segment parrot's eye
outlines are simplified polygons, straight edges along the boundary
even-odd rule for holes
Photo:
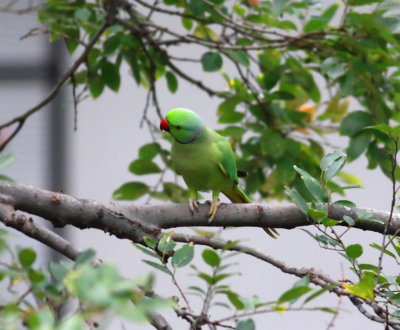
[[[176,129],[180,130],[182,128],[180,126],[176,126]]]

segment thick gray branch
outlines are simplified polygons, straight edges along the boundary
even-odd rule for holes
[[[199,210],[192,215],[189,210],[188,205],[184,204],[151,206],[147,205],[124,204],[120,205],[120,210],[131,217],[141,219],[146,222],[161,228],[167,228],[193,226],[220,226],[224,227],[228,226],[243,227],[266,227],[290,229],[302,226],[307,226],[313,224],[312,220],[307,218],[295,205],[279,205],[251,204],[230,204],[222,204],[219,208],[216,216],[212,223],[208,223],[208,213],[209,205],[203,204],[199,206]],[[356,220],[355,228],[383,233],[384,229],[384,224],[389,216],[389,212],[382,211],[378,210],[357,208],[353,209],[337,205],[332,205],[329,216],[333,219],[342,221],[344,214]],[[400,228],[400,214],[394,214],[388,230],[388,234],[395,234]],[[373,219],[377,219],[381,221],[365,220],[358,219],[357,212],[366,210],[371,214]],[[347,225],[344,221],[341,225]]]
[[[124,202],[114,203],[102,203],[90,200],[80,199],[61,193],[55,193],[20,184],[12,184],[0,183],[0,194],[7,196],[15,209],[40,216],[58,226],[72,225],[79,228],[97,228],[121,238],[126,238],[139,243],[143,235],[158,237],[161,233],[161,229],[190,226],[214,226],[261,227],[285,228],[289,229],[301,226],[312,225],[311,221],[294,205],[234,204],[221,204],[213,223],[208,223],[208,205],[204,204],[192,215],[187,204],[149,205],[139,205]],[[341,220],[345,214],[356,220],[355,228],[383,233],[384,229],[384,223],[389,216],[388,212],[373,210],[367,210],[372,214],[373,218],[382,220],[383,222],[364,220],[358,220],[357,213],[359,209],[352,209],[332,204],[330,214],[331,219]],[[395,214],[390,224],[388,234],[396,234],[400,227],[400,215]]]
[[[143,235],[147,235],[157,237],[161,231],[159,228],[143,223],[138,219],[131,218],[119,212],[124,209],[117,204],[110,203],[106,205],[98,202],[82,199],[77,199],[71,196],[61,193],[57,193],[39,189],[30,186],[18,184],[8,184],[0,182],[0,194],[7,196],[7,203],[13,206],[15,210],[22,211],[39,216],[53,223],[54,227],[62,227],[69,224],[81,229],[90,228],[96,228],[114,235],[120,238],[126,238],[136,242],[140,242]],[[0,205],[1,209],[5,205]]]
[[[0,221],[4,223],[7,226],[11,227],[40,242],[60,253],[70,259],[75,260],[78,256],[80,252],[73,247],[69,242],[54,232],[46,228],[35,223],[31,217],[27,217],[23,214],[17,214],[10,203],[10,199],[1,195],[0,196],[0,201],[1,205],[0,210]]]

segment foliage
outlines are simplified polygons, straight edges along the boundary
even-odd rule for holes
[[[0,158],[0,170],[1,170],[12,164],[15,160],[15,156],[10,154],[5,154],[7,155],[1,155]],[[13,182],[13,179],[5,175],[0,174],[0,180],[8,182]]]
[[[153,276],[132,280],[123,279],[116,268],[110,264],[99,264],[95,259],[95,253],[92,249],[85,251],[79,255],[75,262],[62,261],[49,264],[48,269],[42,269],[35,265],[36,253],[32,248],[19,248],[16,252],[10,249],[7,242],[8,232],[0,230],[0,252],[3,261],[9,258],[9,262],[1,261],[0,266],[0,281],[2,281],[3,293],[7,288],[10,298],[0,309],[0,328],[5,329],[13,329],[20,328],[22,324],[31,329],[83,329],[85,325],[94,326],[100,322],[106,322],[110,317],[118,315],[129,321],[143,323],[148,322],[150,312],[173,306],[173,301],[159,297],[148,295],[152,291],[154,280]],[[80,302],[77,307],[72,308],[67,312],[60,310],[67,304],[75,303],[69,306],[76,306],[76,302]]]
[[[366,247],[356,242],[346,242],[343,236],[360,222],[383,223],[366,211],[338,220],[330,219],[330,206],[336,204],[354,208],[354,203],[343,198],[347,189],[360,187],[357,177],[341,171],[346,163],[367,156],[369,169],[379,168],[392,180],[394,188],[400,176],[397,160],[400,113],[399,3],[391,0],[352,0],[332,3],[328,1],[291,1],[163,0],[151,4],[142,0],[74,1],[48,0],[39,10],[39,21],[48,27],[50,41],[63,40],[71,55],[81,54],[63,80],[72,83],[75,104],[88,95],[98,100],[106,89],[118,92],[122,83],[121,68],[126,64],[138,88],[145,88],[148,93],[142,120],[150,129],[154,140],[138,149],[138,158],[130,163],[129,170],[135,178],[119,187],[112,196],[119,200],[136,200],[144,196],[175,202],[187,202],[187,190],[175,182],[164,182],[164,174],[173,169],[168,146],[170,136],[162,136],[151,119],[150,107],[160,119],[166,111],[157,96],[157,88],[164,84],[172,94],[179,90],[182,80],[221,100],[216,112],[223,128],[218,132],[228,138],[238,157],[238,167],[249,174],[244,179],[246,192],[265,200],[290,198],[315,228],[314,232],[306,231],[322,248],[342,254],[355,277],[345,283],[314,277],[312,273],[295,273],[300,279],[273,301],[263,302],[257,297],[244,298],[225,282],[235,274],[228,260],[237,253],[248,253],[234,242],[218,251],[206,248],[201,255],[207,270],[191,265],[199,285],[189,286],[189,291],[203,299],[200,317],[195,319],[188,300],[175,277],[181,268],[190,266],[196,250],[191,242],[178,246],[169,232],[158,241],[150,237],[142,238],[147,247],[136,245],[146,256],[143,263],[169,276],[184,300],[185,309],[165,299],[149,295],[153,282],[152,276],[136,281],[122,279],[114,267],[108,264],[94,266],[93,252],[86,251],[73,263],[51,263],[48,271],[35,267],[36,252],[28,247],[9,254],[10,262],[0,264],[0,280],[9,282],[11,290],[24,283],[28,288],[0,309],[1,327],[19,326],[21,321],[32,328],[55,328],[66,329],[80,327],[106,314],[120,315],[134,321],[147,321],[150,313],[162,307],[174,306],[177,314],[191,323],[234,326],[238,329],[255,329],[253,314],[307,309],[338,314],[339,308],[307,306],[309,302],[327,292],[349,297],[355,306],[366,305],[378,315],[369,319],[387,324],[399,321],[399,275],[382,273],[383,256],[397,264],[400,257],[400,239],[386,234],[390,220],[385,222],[383,241]],[[326,135],[336,133],[348,138],[348,147],[325,153]],[[206,317],[212,306],[223,306],[234,311],[224,319],[211,321]],[[79,301],[79,308],[64,317],[57,315],[61,306],[70,300]],[[181,64],[188,60],[205,73],[198,78],[185,71]],[[227,84],[214,90],[207,83],[207,78],[221,76]],[[367,250],[378,250],[377,263],[362,263]],[[188,58],[179,53],[181,45],[196,49],[197,58]],[[157,175],[160,179],[153,187],[137,179],[146,175]],[[12,156],[6,155],[0,157],[0,170],[12,162]],[[169,24],[165,26],[155,19],[156,15],[168,15]],[[33,111],[6,125],[22,124]],[[5,233],[0,231],[0,249],[6,251]],[[396,189],[393,189],[392,213],[396,200]],[[211,233],[198,233],[208,237]]]

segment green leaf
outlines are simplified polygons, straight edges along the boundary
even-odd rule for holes
[[[156,253],[154,251],[150,250],[149,249],[144,247],[139,244],[133,243],[134,246],[143,253],[159,260],[160,258],[160,256]]]
[[[326,19],[325,19],[321,17],[315,17],[310,20],[307,23],[304,27],[304,31],[305,33],[309,33],[315,31],[322,30],[326,25]]]
[[[382,2],[381,0],[351,0],[350,5],[353,6],[362,6],[375,3]]]
[[[3,175],[0,174],[0,181],[3,181],[7,183],[15,183],[15,180],[7,176]]]
[[[102,93],[104,89],[104,81],[102,76],[95,75],[97,76],[92,77],[94,78],[90,81],[89,85],[89,89],[91,94],[94,99],[98,98]]]
[[[374,295],[375,279],[369,275],[368,276],[367,274],[363,276],[358,284],[346,284],[348,283],[343,284],[343,286],[347,292],[348,292],[364,299],[369,300],[374,300]]]
[[[89,53],[87,57],[88,63],[90,68],[92,68],[96,66],[98,58],[99,58],[102,53],[103,52],[99,49],[97,48],[92,48]]]
[[[287,301],[293,302],[300,298],[303,295],[311,290],[312,289],[307,286],[299,286],[290,289],[282,294],[278,300],[278,303],[289,302]]]
[[[312,209],[310,206],[308,209],[308,214],[315,220],[319,220],[328,218],[327,217],[327,212],[319,210]]]
[[[39,309],[36,313],[33,313],[29,314],[29,316],[26,321],[26,327],[29,329],[54,329],[55,327],[55,315],[51,310],[49,305],[44,305],[43,307]]]
[[[155,249],[157,245],[157,242],[152,238],[147,236],[143,236],[142,238],[145,244],[149,247],[153,249]]]
[[[207,5],[201,1],[195,0],[189,0],[189,7],[192,12],[195,16],[202,16],[205,12],[207,9]]]
[[[172,274],[170,270],[165,266],[161,264],[148,260],[142,260],[142,262],[143,262],[150,266],[167,274],[171,276]]]
[[[347,157],[348,156],[344,155],[333,161],[329,166],[324,173],[324,178],[325,180],[329,180],[331,179],[339,173],[346,163]]]
[[[193,20],[185,17],[182,17],[181,22],[182,22],[182,26],[188,31],[190,31],[192,29],[193,25]]]
[[[217,253],[213,250],[207,249],[205,249],[202,254],[203,259],[206,263],[212,267],[215,267],[219,265],[221,260]]]
[[[338,78],[342,76],[346,73],[346,68],[344,64],[340,62],[340,59],[336,57],[328,57],[323,61],[321,65],[321,69],[324,74],[328,75],[329,78],[333,80]]]
[[[357,177],[351,174],[344,172],[342,172],[338,174],[338,176],[344,183],[351,184],[361,185],[362,183],[362,181]]]
[[[319,103],[321,98],[319,90],[317,86],[311,73],[293,60],[289,62],[291,63],[292,69],[286,76],[292,84],[293,83],[298,84],[304,91],[308,93],[309,97],[316,103]]]
[[[349,145],[346,151],[350,161],[352,161],[356,159],[364,153],[364,152],[368,147],[371,141],[371,134],[370,132],[360,131],[361,132],[357,133],[351,137]]]
[[[49,265],[49,270],[51,275],[60,283],[61,283],[69,271],[70,269],[63,263],[57,262],[59,263],[50,262]]]
[[[160,152],[161,148],[159,144],[157,143],[148,143],[150,144],[143,145],[139,150],[139,158],[142,159],[146,159],[151,160]]]
[[[397,260],[396,255],[390,251],[386,249],[385,250],[384,248],[383,253],[395,259],[396,260]],[[371,243],[370,246],[378,250],[379,251],[383,250],[381,249],[383,248],[379,245],[375,243]]]
[[[31,248],[26,248],[21,250],[20,250],[18,254],[18,258],[20,263],[24,268],[28,268],[33,264],[36,259],[36,252]]]
[[[242,102],[243,101],[240,97],[236,96],[233,96],[226,99],[218,106],[217,113],[220,116],[224,114],[229,113],[235,111],[236,106]]]
[[[219,123],[233,123],[241,121],[245,114],[238,112],[235,111],[236,106],[242,102],[243,101],[240,97],[236,96],[232,97],[228,98],[222,102],[219,106],[217,110],[217,114],[219,115]]]
[[[225,293],[227,296],[229,300],[233,305],[235,308],[239,310],[244,309],[245,306],[239,295],[237,293],[230,290],[227,290]]]
[[[281,134],[275,131],[271,130],[264,130],[261,137],[260,143],[261,149],[263,152],[276,159],[280,158],[284,153],[285,151],[285,140]]]
[[[242,320],[237,323],[235,330],[255,330],[256,328],[254,321],[251,319],[245,319],[247,320]]]
[[[79,254],[75,261],[75,264],[79,265],[80,264],[88,263],[92,261],[96,254],[96,251],[93,249],[87,249]]]
[[[294,162],[295,162],[293,158],[287,155],[284,155],[277,161],[275,170],[272,172],[271,177],[278,179],[278,181],[282,184],[290,184],[296,176],[295,170],[294,172],[293,170]]]
[[[64,30],[64,32],[69,38],[64,39],[66,44],[66,46],[70,54],[73,54],[79,45],[79,42],[76,40],[79,40],[79,30],[77,29],[72,29],[70,30]]]
[[[331,152],[327,154],[322,158],[320,162],[320,166],[321,170],[326,171],[331,165],[334,161],[346,155],[343,150],[344,149],[338,149],[336,150]]]
[[[300,229],[305,232],[315,240],[319,243],[323,244],[324,245],[330,245],[334,247],[335,247],[341,244],[340,243],[336,241],[325,235],[321,235],[313,234],[307,230],[303,229]]]
[[[200,278],[206,281],[206,283],[210,285],[214,285],[215,283],[215,282],[214,278],[207,274],[203,273],[199,273],[198,276]]]
[[[343,219],[349,226],[354,226],[355,224],[355,220],[352,218],[346,215],[345,216],[344,214]]]
[[[133,182],[129,182],[122,185],[121,187],[114,191],[112,197],[117,200],[135,200],[141,197],[146,194],[149,190],[149,187],[145,184],[141,182],[135,182],[137,181]]]
[[[352,136],[359,132],[364,128],[370,125],[372,125],[373,122],[370,114],[362,111],[354,111],[356,112],[352,112],[345,117],[343,119],[340,125],[340,133],[341,135]]]
[[[228,241],[228,243],[221,249],[224,251],[226,251],[232,248],[233,247],[237,246],[240,242],[240,240],[235,240],[233,241]]]
[[[66,317],[66,319],[63,319],[60,325],[57,326],[57,330],[69,330],[84,329],[86,325],[86,322],[82,314],[74,314],[74,315]]]
[[[174,250],[176,243],[171,239],[172,234],[171,232],[167,232],[160,240],[158,243],[158,249],[163,253]]]
[[[217,41],[218,39],[218,35],[211,29],[201,24],[199,24],[195,29],[193,34],[194,34],[195,37],[209,41]]]
[[[155,173],[159,173],[162,171],[161,170],[157,164],[148,159],[139,158],[131,163],[129,166],[129,171],[134,174],[139,175],[151,174]]]
[[[169,90],[171,93],[175,93],[177,91],[178,87],[178,81],[174,73],[167,71],[166,74],[167,85]]]
[[[338,284],[334,283],[320,289],[313,293],[305,299],[304,303],[306,303],[316,298],[322,294],[330,290],[336,286]]]
[[[323,220],[322,218],[322,224],[327,227],[334,226],[340,223],[341,222],[333,219],[328,218],[324,218]]]
[[[293,284],[293,288],[296,287],[301,287],[308,286],[310,282],[310,275],[308,274],[304,276]]]
[[[223,62],[222,58],[220,54],[215,52],[207,52],[202,55],[201,59],[203,70],[206,72],[214,72],[220,70],[222,66]]]
[[[307,215],[308,211],[308,207],[307,203],[299,193],[294,189],[290,189],[287,187],[286,186],[285,191],[286,195],[288,195],[292,201],[296,204],[303,213]]]
[[[109,38],[105,41],[103,46],[104,50],[104,54],[109,55],[113,54],[114,52],[120,48],[122,41],[123,35],[119,34],[118,34]]]
[[[74,16],[77,20],[86,21],[89,19],[91,15],[91,11],[89,9],[85,8],[79,8],[74,12]]]
[[[323,189],[319,181],[317,180],[313,177],[306,171],[294,165],[294,169],[301,175],[301,179],[302,179],[305,185],[314,198],[322,202],[327,202],[328,198]]]
[[[378,271],[378,267],[374,265],[370,264],[359,264],[358,267],[362,270],[370,270],[376,273]]]
[[[347,256],[352,259],[356,259],[362,255],[363,251],[363,249],[361,245],[359,244],[354,244],[346,247],[345,251]]]
[[[197,286],[189,286],[188,289],[191,290],[196,291],[196,293],[197,293],[202,297],[204,297],[206,294],[206,292],[201,288]]]
[[[187,243],[189,244],[185,244],[175,251],[174,255],[173,255],[171,263],[174,268],[183,267],[190,263],[193,260],[194,256],[194,248],[192,243]]]
[[[188,191],[184,189],[178,185],[172,182],[165,182],[163,185],[164,191],[170,200],[176,203],[186,203],[189,197]]]
[[[221,130],[216,131],[221,135],[224,136],[229,136],[237,138],[239,138],[246,133],[247,130],[245,128],[236,126],[228,126]]]
[[[14,155],[8,154],[6,155],[1,155],[0,158],[0,169],[2,169],[8,166],[14,162],[16,158]]]
[[[250,62],[248,57],[245,51],[240,50],[236,50],[232,51],[233,50],[227,50],[226,52],[233,60],[246,67],[248,67],[250,66]]]
[[[41,282],[45,280],[46,278],[45,274],[41,271],[39,271],[31,268],[29,269],[28,270],[28,277],[31,282],[31,283],[36,284]]]
[[[104,83],[112,90],[116,93],[119,89],[120,85],[120,77],[119,70],[118,66],[113,64],[113,63],[106,61],[102,64],[101,70]]]
[[[244,16],[246,13],[246,9],[242,6],[239,4],[234,4],[233,7],[233,11],[240,16]]]

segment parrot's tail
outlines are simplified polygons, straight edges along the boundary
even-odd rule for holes
[[[222,193],[234,203],[251,203],[251,201],[250,199],[241,188],[237,185],[236,186],[235,184],[234,189],[230,189],[222,190]]]
[[[224,190],[222,190],[222,193],[234,203],[251,203],[250,199],[242,189],[237,185],[235,185],[234,189]],[[279,234],[274,228],[263,228],[266,233],[271,237],[276,239]]]

